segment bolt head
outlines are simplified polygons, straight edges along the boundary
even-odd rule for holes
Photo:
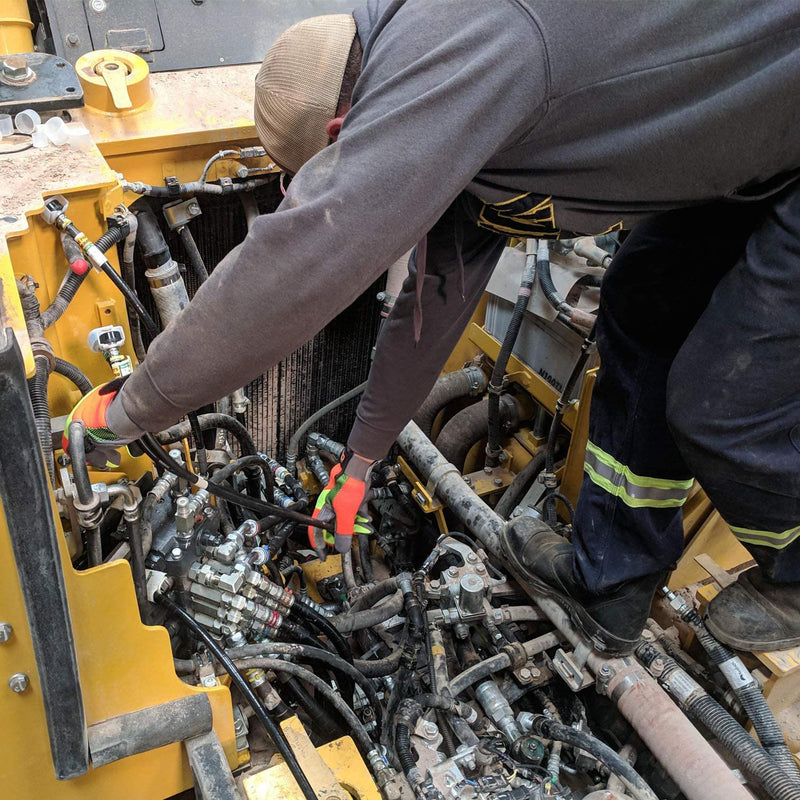
[[[22,81],[28,78],[30,72],[25,58],[20,56],[7,56],[3,60],[2,67],[3,76],[10,81]]]
[[[103,0],[91,0],[90,5],[91,9],[97,13],[101,13],[105,11],[107,7],[107,3]]]
[[[17,673],[9,677],[8,684],[12,691],[16,693],[22,693],[26,691],[29,685],[29,679],[27,675],[23,673]]]
[[[475,570],[478,574],[484,574],[486,570],[485,566],[481,563],[481,564],[476,565]]]
[[[532,676],[531,670],[527,668],[522,668],[519,672],[519,677],[523,680],[531,680]]]
[[[478,557],[475,553],[469,553],[467,557],[467,559],[470,563],[474,563],[476,562]]]
[[[201,213],[201,209],[197,203],[191,203],[187,209],[190,215],[195,216]]]
[[[78,45],[80,40],[77,34],[72,33],[72,34],[67,35],[66,40],[67,44],[74,47]]]
[[[0,625],[0,643],[3,643],[9,640],[13,631],[12,625],[10,623],[2,622]]]
[[[183,553],[182,548],[176,547],[172,549],[170,554],[173,559],[177,560],[181,559]]]
[[[423,723],[423,732],[427,738],[431,738],[435,737],[438,733],[438,727],[434,723],[430,722]]]
[[[600,674],[605,677],[609,676],[611,672],[611,668],[606,664],[605,664],[601,666],[600,670]]]

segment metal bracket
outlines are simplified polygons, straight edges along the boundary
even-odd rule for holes
[[[593,682],[593,677],[583,669],[590,649],[586,648],[586,654],[579,653],[580,647],[573,653],[568,653],[559,647],[551,661],[555,670],[573,692],[577,692],[589,685]]]

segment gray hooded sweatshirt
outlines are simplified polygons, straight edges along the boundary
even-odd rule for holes
[[[165,428],[189,410],[208,403],[249,382],[306,341],[361,294],[392,263],[427,235],[425,277],[417,284],[412,256],[409,277],[383,330],[349,445],[367,458],[381,458],[428,393],[477,304],[508,236],[553,237],[631,227],[648,214],[725,198],[740,202],[776,190],[800,169],[800,4],[795,0],[371,0],[354,12],[364,51],[363,70],[339,140],[310,160],[297,174],[277,212],[259,217],[244,242],[223,260],[178,319],[159,337],[109,409],[109,427],[123,437]],[[421,311],[421,328],[413,323],[417,302]]]

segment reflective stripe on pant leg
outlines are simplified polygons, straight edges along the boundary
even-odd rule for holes
[[[800,538],[800,525],[793,527],[781,532],[774,532],[762,530],[757,530],[734,526],[729,524],[729,526],[739,541],[745,544],[755,545],[777,549],[784,549]]]
[[[646,477],[638,475],[619,462],[592,442],[587,442],[586,455],[584,467],[586,473],[592,482],[630,507],[635,508],[643,507],[662,508],[681,507],[686,501],[693,483],[693,479],[679,480]]]

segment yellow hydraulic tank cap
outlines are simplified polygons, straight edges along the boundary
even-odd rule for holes
[[[110,115],[118,115],[132,113],[140,110],[148,104],[151,98],[148,65],[141,57],[125,51],[117,50],[99,50],[87,53],[80,57],[76,63],[75,68],[83,88],[85,104],[87,109]]]

